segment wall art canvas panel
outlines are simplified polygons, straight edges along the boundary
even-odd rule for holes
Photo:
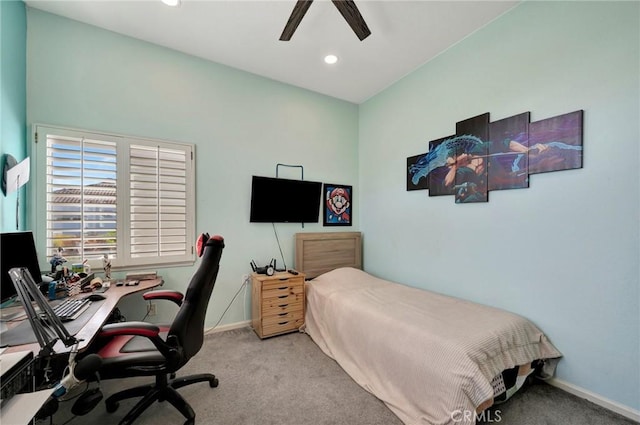
[[[488,190],[499,190],[525,188],[529,187],[528,170],[528,155],[529,137],[528,132],[530,117],[530,112],[524,113],[489,123],[488,170]]]
[[[449,186],[454,181],[455,203],[488,202],[488,190],[487,161],[488,147],[487,142],[489,134],[489,112],[456,123],[456,137],[455,150],[449,153],[447,162],[450,169],[445,180],[445,185]]]
[[[583,147],[583,110],[573,112],[530,123],[530,111],[489,123],[489,112],[456,123],[456,135],[429,141],[429,150],[424,154],[407,158],[407,190],[426,187],[430,196],[453,195],[456,203],[488,202],[488,191],[495,190],[529,188],[530,174],[564,170],[582,167]]]
[[[529,127],[529,173],[532,174],[571,169],[582,168],[583,148],[583,110],[574,112],[531,123]]]
[[[352,186],[325,183],[323,193],[323,226],[352,226]]]
[[[407,186],[406,190],[408,191],[429,189],[429,181],[426,175],[421,174],[419,170],[425,166],[427,153],[412,156],[407,158],[407,168],[406,172]]]
[[[433,196],[454,195],[454,190],[453,185],[446,186],[444,181],[449,171],[449,167],[446,166],[446,161],[439,166],[433,168],[427,177],[429,180],[429,196]],[[435,152],[446,147],[444,146],[440,146],[445,142],[454,139],[455,136],[452,135],[447,137],[434,140],[429,142],[429,152]]]
[[[489,123],[490,115],[488,112],[483,114],[460,121],[456,123],[456,136],[467,135],[472,135],[477,137],[484,141],[488,140],[489,132]]]

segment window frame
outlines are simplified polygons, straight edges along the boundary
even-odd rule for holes
[[[32,172],[31,181],[28,187],[32,192],[29,197],[34,208],[28,208],[27,212],[36,240],[36,247],[43,247],[38,250],[39,258],[42,270],[49,270],[48,262],[52,255],[47,246],[47,135],[102,140],[116,143],[116,187],[117,199],[116,208],[117,226],[116,258],[112,259],[112,270],[141,269],[194,264],[196,259],[195,254],[195,237],[196,207],[195,188],[196,184],[195,161],[195,145],[186,143],[98,131],[42,124],[32,124],[32,141],[30,145],[31,167]],[[131,234],[131,191],[129,175],[130,165],[130,148],[133,145],[151,146],[184,151],[186,156],[185,168],[186,178],[185,190],[186,202],[185,226],[186,248],[185,254],[176,256],[132,257],[130,248]],[[92,269],[98,271],[102,270],[102,260],[93,258],[88,262]],[[44,259],[48,266],[42,267]]]

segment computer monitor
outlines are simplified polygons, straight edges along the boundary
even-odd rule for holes
[[[23,232],[1,233],[0,236],[0,303],[4,303],[18,295],[15,287],[8,273],[10,269],[17,267],[26,267],[32,276],[34,281],[38,284],[42,283],[42,279],[36,250],[33,235],[31,231],[25,231]]]

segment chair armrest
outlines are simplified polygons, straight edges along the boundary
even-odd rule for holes
[[[181,306],[184,295],[180,292],[176,290],[166,289],[162,289],[156,290],[149,291],[143,294],[143,298],[146,300],[154,300],[158,299],[169,300],[175,303],[179,306]]]
[[[123,322],[104,325],[99,334],[100,337],[111,337],[121,335],[131,335],[147,337],[151,339],[155,337],[158,337],[160,330],[158,326],[144,322],[133,321],[131,322]]]
[[[109,324],[103,326],[98,336],[108,338],[125,335],[130,336],[139,336],[148,338],[165,358],[170,362],[179,357],[180,353],[173,345],[166,342],[160,336],[160,330],[158,326],[145,322],[134,321],[130,322],[125,322]]]

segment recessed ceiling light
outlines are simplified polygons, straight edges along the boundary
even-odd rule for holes
[[[328,64],[334,64],[338,61],[338,57],[335,55],[330,54],[330,55],[325,56],[324,61]]]
[[[175,7],[180,5],[181,1],[179,0],[161,0],[164,4],[170,6]]]

